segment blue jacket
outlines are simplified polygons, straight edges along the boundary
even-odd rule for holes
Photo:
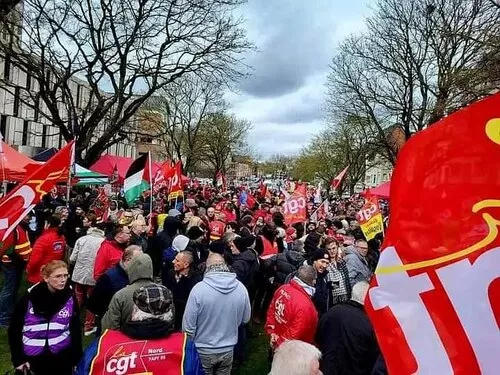
[[[211,272],[205,274],[203,280],[194,286],[189,296],[184,314],[182,326],[185,333],[194,338],[199,354],[214,354],[232,351],[238,340],[238,329],[241,324],[246,324],[250,319],[251,310],[248,292],[242,283],[236,279],[236,274],[229,272]]]
[[[114,294],[128,285],[129,281],[128,275],[121,265],[121,261],[109,270],[98,279],[88,302],[87,307],[92,313],[102,318],[108,309],[111,300]]]

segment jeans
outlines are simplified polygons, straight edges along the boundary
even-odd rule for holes
[[[224,353],[210,354],[199,354],[202,366],[204,370],[206,375],[230,375],[231,373],[233,358],[233,350]]]
[[[8,326],[10,322],[13,313],[16,300],[16,296],[21,282],[23,271],[22,265],[15,263],[8,263],[0,262],[0,266],[4,277],[4,283],[0,295],[0,326]]]

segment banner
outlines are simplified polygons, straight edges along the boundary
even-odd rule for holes
[[[182,165],[181,161],[178,161],[166,176],[167,186],[169,187],[169,191],[168,200],[177,199],[181,196],[183,199],[183,193],[182,170]]]
[[[167,177],[172,169],[171,162],[167,160],[162,165],[154,177],[153,182],[153,187],[152,189],[154,194],[158,194],[162,189],[164,189],[168,190],[169,188],[167,182]]]
[[[349,167],[350,166],[347,166],[332,180],[330,184],[332,189],[335,190],[340,186],[346,174]]]
[[[390,374],[499,374],[500,323],[500,176],[498,165],[500,158],[500,94],[495,94],[446,117],[413,136],[401,150],[391,182],[391,217],[379,262],[366,300],[365,307],[372,321]]]
[[[220,170],[216,175],[216,187],[222,189],[222,191],[226,191],[226,179],[224,175]]]
[[[367,191],[365,198],[365,202],[361,210],[356,215],[358,221],[361,229],[367,241],[373,240],[377,234],[384,233],[383,218],[377,197],[372,195]]]
[[[74,141],[71,141],[43,165],[32,173],[31,175],[13,189],[10,193],[0,200],[0,241],[4,241],[26,215],[39,203],[43,196],[49,192],[54,187],[61,176],[68,175],[70,166],[74,158]]]
[[[299,222],[304,222],[307,217],[306,199],[307,189],[305,184],[301,184],[296,186],[295,191],[291,194],[285,194],[285,201],[283,207],[284,211],[285,223],[289,225]]]

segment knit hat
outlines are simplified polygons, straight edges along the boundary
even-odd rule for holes
[[[156,284],[152,284],[136,290],[133,295],[133,301],[136,307],[143,312],[156,316],[162,315],[171,312],[173,320],[174,306],[172,292],[163,285]]]
[[[210,252],[217,253],[217,254],[224,255],[226,246],[224,242],[221,240],[214,240],[216,241],[211,242],[209,246],[209,248]]]
[[[311,259],[313,262],[317,260],[324,259],[331,260],[330,255],[327,250],[323,249],[317,249],[314,253]]]
[[[186,234],[189,239],[194,240],[204,235],[204,233],[202,229],[200,227],[196,226],[191,226],[193,227],[189,228]]]
[[[217,263],[209,265],[208,265],[205,270],[205,274],[211,272],[231,272],[229,268],[226,263]]]
[[[183,235],[177,235],[174,239],[172,243],[172,248],[176,251],[178,252],[183,251],[185,250],[190,240],[189,239],[189,238]]]
[[[252,235],[248,236],[240,237],[235,238],[234,243],[237,249],[241,252],[245,251],[255,243],[256,237]]]

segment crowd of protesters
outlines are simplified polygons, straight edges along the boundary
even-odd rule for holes
[[[185,374],[230,374],[233,368],[248,360],[246,344],[250,324],[262,324],[269,340],[270,373],[274,375],[351,374],[385,374],[384,365],[371,324],[363,308],[369,282],[377,263],[381,238],[366,241],[355,217],[363,200],[330,198],[330,211],[315,221],[286,225],[283,213],[282,196],[277,192],[257,197],[252,207],[242,201],[238,188],[224,190],[210,187],[185,190],[184,199],[169,203],[162,194],[154,197],[146,193],[137,204],[129,208],[119,195],[102,206],[95,188],[72,193],[69,203],[54,189],[25,217],[3,245],[1,264],[4,282],[0,295],[0,325],[7,327],[13,367],[20,373],[49,374],[122,374],[147,372],[137,368],[139,359],[125,351],[116,357],[107,357],[107,350],[126,343],[148,340],[174,355],[162,356],[148,367],[149,373],[162,374],[164,368],[177,369]],[[99,337],[83,351],[82,335]],[[29,289],[19,290],[25,274]],[[308,208],[310,215],[316,208],[312,196]],[[18,293],[24,296],[17,302]]]

